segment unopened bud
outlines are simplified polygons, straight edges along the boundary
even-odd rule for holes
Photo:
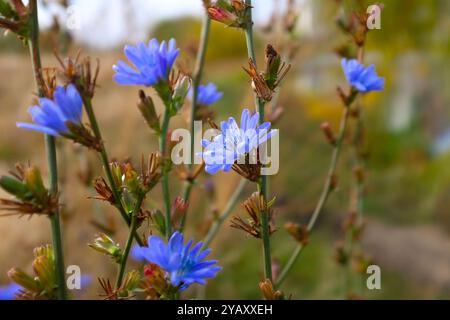
[[[154,226],[159,232],[159,233],[164,234],[165,232],[165,218],[161,211],[159,210],[152,210],[150,216],[151,220]]]
[[[275,291],[273,287],[272,282],[268,279],[264,279],[266,280],[259,282],[259,287],[263,295],[266,300],[283,300],[284,296],[282,292],[280,291]]]
[[[29,290],[33,292],[38,292],[39,290],[38,284],[36,280],[34,278],[27,274],[25,272],[18,268],[11,268],[7,273],[8,277],[14,282],[18,284],[24,288]]]
[[[336,146],[336,139],[332,130],[331,126],[329,122],[323,122],[321,125],[321,129],[325,136],[327,140],[332,146]]]
[[[158,133],[160,132],[160,128],[159,117],[157,116],[153,100],[148,96],[146,96],[143,90],[139,90],[139,100],[137,105],[142,115],[150,128],[154,130],[157,134]]]
[[[191,81],[190,77],[186,76],[182,76],[177,82],[175,86],[172,98],[173,107],[174,107],[176,111],[180,110],[189,91],[191,85]]]
[[[25,184],[15,178],[8,176],[3,176],[1,177],[0,178],[0,187],[10,194],[15,196],[20,199],[23,199],[26,195],[29,190],[26,186]]]
[[[43,182],[43,180],[40,172],[38,168],[33,166],[26,168],[26,169],[24,173],[25,182],[28,187],[36,198],[42,200],[46,198],[48,194]]]
[[[172,223],[174,228],[178,228],[177,227],[182,218],[186,213],[189,205],[190,204],[181,197],[179,195],[174,201],[172,208],[171,217],[172,215]]]
[[[88,246],[97,251],[101,253],[110,256],[115,262],[120,263],[122,255],[122,252],[119,246],[119,244],[115,243],[112,238],[103,233],[101,233],[95,238],[93,243],[88,244]]]

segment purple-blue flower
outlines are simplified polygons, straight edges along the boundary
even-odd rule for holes
[[[204,151],[198,155],[202,156],[205,163],[205,171],[211,174],[214,174],[221,170],[228,172],[236,161],[240,160],[245,156],[272,137],[277,132],[274,130],[270,130],[271,125],[270,122],[265,122],[258,127],[259,115],[257,112],[252,115],[248,109],[244,109],[241,116],[240,128],[235,120],[232,116],[226,121],[221,121],[221,133],[214,137],[213,141],[202,140]]]
[[[0,286],[0,300],[11,300],[15,299],[16,295],[18,292],[22,287],[19,285],[15,283],[11,283],[11,284],[4,286]]]
[[[223,269],[217,265],[217,260],[204,260],[211,251],[211,249],[201,250],[202,242],[197,243],[194,247],[191,239],[185,246],[184,243],[184,238],[182,234],[176,231],[171,237],[167,245],[159,236],[150,236],[148,239],[148,247],[141,247],[141,252],[146,261],[156,264],[166,272],[173,286],[181,286],[182,291],[192,284],[197,283],[202,285],[206,284],[206,279],[214,277],[218,271]]]
[[[156,84],[160,81],[167,81],[171,70],[176,59],[179,54],[179,50],[176,46],[176,42],[173,38],[167,44],[165,40],[160,43],[155,39],[151,39],[147,46],[144,42],[140,42],[137,46],[126,45],[124,49],[125,55],[132,64],[132,67],[120,59],[112,68],[116,73],[113,78],[119,85],[137,85],[152,86]]]
[[[219,100],[220,100],[223,95],[223,93],[219,91],[218,90],[216,85],[212,83],[208,83],[207,85],[199,85],[198,88],[198,92],[197,103],[198,105],[207,106],[211,105],[215,103]],[[192,88],[190,91],[190,96],[192,99]]]
[[[345,75],[350,85],[362,93],[366,93],[372,91],[379,91],[384,90],[385,79],[377,75],[374,64],[368,67],[366,67],[355,59],[349,60],[344,58],[340,61]]]
[[[134,245],[131,249],[130,255],[132,259],[136,261],[137,262],[143,262],[145,261],[145,257],[142,250],[142,249],[143,248],[138,245]]]
[[[82,114],[82,98],[74,85],[70,84],[67,88],[60,86],[57,87],[54,93],[53,100],[46,98],[39,98],[39,106],[33,106],[29,108],[29,112],[31,115],[34,123],[28,123],[18,122],[17,127],[37,131],[54,136],[69,134],[70,132],[66,122],[70,122],[76,124],[81,124]]]

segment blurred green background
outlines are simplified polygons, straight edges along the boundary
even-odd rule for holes
[[[367,158],[367,178],[363,213],[367,219],[362,241],[364,252],[382,269],[382,290],[365,289],[366,274],[349,273],[334,260],[336,242],[343,237],[341,225],[349,211],[352,180],[351,152],[346,144],[339,166],[339,187],[331,197],[307,246],[281,289],[295,299],[344,299],[350,292],[367,299],[411,299],[450,298],[450,116],[449,111],[450,3],[444,0],[412,1],[385,0],[381,18],[381,29],[368,32],[365,61],[376,64],[378,73],[386,78],[386,91],[367,95],[362,100]],[[328,120],[336,131],[342,109],[335,88],[346,84],[334,49],[347,40],[335,24],[339,11],[370,5],[370,1],[344,1],[316,0],[297,1],[299,20],[292,37],[287,40],[275,30],[268,34],[268,23],[275,25],[283,20],[269,20],[273,12],[283,17],[286,1],[254,0],[255,9],[265,6],[255,25],[258,59],[262,62],[265,44],[270,43],[284,52],[293,44],[298,50],[291,62],[292,68],[280,89],[278,105],[284,108],[284,115],[275,125],[280,131],[280,172],[270,179],[270,193],[276,197],[277,231],[273,236],[272,254],[282,267],[296,244],[282,227],[285,221],[306,222],[318,199],[330,160],[331,150],[320,130],[320,123]],[[82,181],[102,174],[96,156],[68,142],[61,140],[59,150],[67,264],[79,264],[83,273],[91,275],[94,280],[81,298],[95,298],[100,290],[94,277],[113,277],[116,269],[108,258],[100,256],[86,246],[98,230],[91,220],[111,225],[116,240],[123,243],[127,235],[115,211],[104,204],[87,198],[95,193]],[[120,87],[113,83],[111,66],[122,56],[123,39],[107,48],[96,48],[75,35],[68,52],[74,55],[80,46],[84,53],[101,60],[99,86],[94,103],[111,157],[119,159],[131,158],[135,160],[157,148],[156,139],[146,127],[136,108],[137,88]],[[19,130],[15,126],[16,121],[29,119],[26,111],[33,98],[33,85],[26,48],[12,34],[0,38],[0,171],[5,174],[17,162],[31,162],[45,168],[43,139],[40,135]],[[185,297],[258,299],[262,268],[260,243],[225,223],[213,245],[213,255],[225,269],[203,290],[191,289]],[[247,62],[244,32],[212,22],[203,82],[213,81],[225,95],[214,107],[217,122],[238,114],[243,107],[252,107],[253,99],[250,83],[242,68]],[[28,267],[32,259],[32,248],[49,241],[49,227],[45,218],[0,218],[0,231],[3,237],[0,247],[0,284],[9,283],[5,272],[12,266]],[[235,173],[214,176],[202,175],[192,197],[187,235],[200,241],[214,213],[222,209],[239,180]],[[145,38],[176,39],[182,51],[178,61],[182,69],[192,69],[200,33],[202,7],[188,16],[178,15],[174,18],[160,16],[145,33]],[[50,51],[61,42],[53,28],[43,30],[42,40],[44,65],[54,68],[58,64]],[[160,208],[161,198],[157,189],[147,200],[147,208]],[[123,2],[121,9],[131,21],[139,9]],[[187,126],[185,109],[172,123],[173,128]],[[180,181],[172,174],[173,197],[181,192]],[[149,7],[163,5],[158,1],[147,1]],[[249,187],[245,190],[242,200],[254,191]],[[243,215],[242,209],[238,205],[233,212]],[[175,6],[185,1],[168,1]]]

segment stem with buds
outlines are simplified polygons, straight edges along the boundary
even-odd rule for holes
[[[30,14],[30,36],[28,41],[36,86],[38,93],[41,98],[44,94],[44,81],[42,75],[42,69],[39,45],[39,31],[37,0],[30,0],[29,4]],[[67,299],[63,250],[61,233],[60,216],[58,210],[55,210],[50,216],[52,233],[52,237],[55,260],[55,266],[58,285],[58,298],[62,300]],[[45,140],[49,174],[50,192],[57,195],[58,189],[58,185],[57,162],[55,142],[54,136],[46,135]]]
[[[116,290],[121,287],[124,275],[129,254],[136,232],[138,221],[137,217],[139,213],[141,206],[145,196],[145,194],[140,195],[136,202],[134,209],[132,213],[131,220],[128,237],[126,243],[124,251],[122,255],[118,273],[115,286]]]
[[[266,279],[272,280],[271,252],[270,251],[270,240],[268,214],[267,210],[261,213],[262,226],[261,230],[263,243],[263,255],[265,274]],[[247,24],[245,30],[247,49],[249,58],[251,58],[256,67],[256,59],[253,36],[252,6],[251,0],[245,0],[245,4],[247,7]],[[267,176],[262,175],[258,184],[258,190],[263,197],[264,201],[267,201]],[[255,106],[259,114],[259,122],[260,124],[264,122],[264,102],[255,94]]]

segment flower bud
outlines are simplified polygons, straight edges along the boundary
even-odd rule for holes
[[[35,292],[39,291],[39,289],[38,282],[32,277],[20,269],[18,268],[11,268],[7,273],[7,274],[10,279],[24,288],[30,291]]]
[[[178,228],[177,227],[181,220],[182,222],[182,218],[186,213],[189,205],[190,204],[181,197],[179,195],[174,201],[172,206],[171,215],[171,220],[174,228]]]
[[[43,256],[36,257],[32,264],[34,272],[39,279],[40,285],[41,283],[42,288],[48,292],[51,292],[56,286],[56,280],[55,276],[56,276],[54,265],[54,260],[47,256],[41,255]]]
[[[228,26],[234,26],[237,22],[237,16],[229,11],[219,7],[209,7],[207,10],[209,17],[213,20],[215,20],[224,24]]]
[[[165,218],[161,211],[159,210],[154,210],[153,212],[152,210],[150,217],[153,224],[160,234],[164,234],[165,232]]]
[[[3,176],[1,177],[0,178],[0,187],[10,194],[15,196],[20,199],[22,199],[26,196],[29,191],[29,190],[25,184],[15,178],[7,176]]]
[[[277,290],[276,292],[274,289],[272,283],[269,279],[264,279],[266,280],[259,282],[259,287],[263,295],[266,300],[284,300],[284,296],[282,292]]]
[[[101,233],[94,239],[94,243],[92,243],[88,244],[88,246],[97,251],[103,254],[110,256],[115,262],[120,263],[121,261],[122,256],[122,252],[119,246],[119,244],[115,243],[112,239],[105,234]]]
[[[172,100],[173,106],[175,110],[176,111],[180,110],[189,91],[191,83],[191,81],[190,77],[186,76],[182,76],[182,77],[178,79],[175,85],[174,90],[172,97]]]
[[[148,96],[146,96],[143,90],[139,90],[139,100],[137,105],[142,115],[150,128],[154,130],[155,132],[159,134],[160,132],[160,128],[159,117],[157,116],[153,100]]]
[[[331,126],[329,122],[323,122],[321,125],[321,129],[323,132],[327,140],[332,146],[336,146],[336,139],[332,130]]]
[[[36,198],[42,201],[43,200],[47,198],[48,194],[48,193],[44,185],[42,177],[40,172],[38,168],[33,166],[26,168],[24,174],[25,182],[27,186],[31,191]]]

